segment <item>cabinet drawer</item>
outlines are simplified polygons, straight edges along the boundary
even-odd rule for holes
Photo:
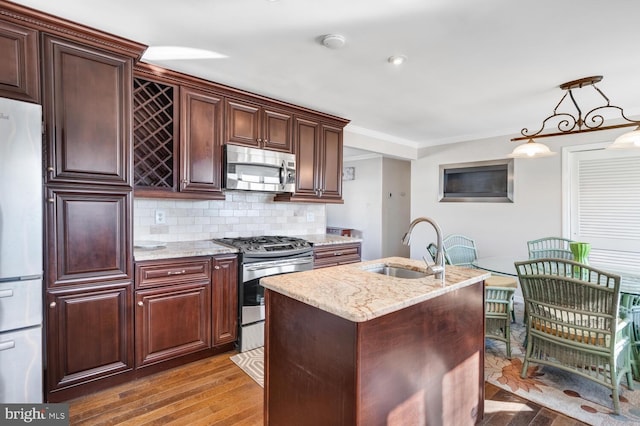
[[[314,249],[314,268],[326,267],[358,262],[361,261],[361,243],[350,243],[348,244],[339,244],[319,247]]]
[[[211,271],[210,258],[206,259],[188,260],[183,260],[175,262],[159,261],[148,261],[136,263],[135,272],[135,284],[136,288],[143,288],[155,286],[171,285],[188,282],[203,281],[211,282]]]

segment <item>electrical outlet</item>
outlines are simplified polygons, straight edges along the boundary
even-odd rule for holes
[[[155,224],[165,224],[166,222],[166,213],[164,210],[156,209],[155,212]]]

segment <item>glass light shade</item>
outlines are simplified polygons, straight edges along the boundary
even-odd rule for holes
[[[513,151],[508,157],[515,158],[534,158],[551,156],[557,154],[551,151],[547,146],[541,143],[534,142],[532,138],[527,143],[517,146]]]
[[[614,143],[607,147],[607,149],[640,149],[640,126],[633,131],[625,133],[621,135],[615,139]]]

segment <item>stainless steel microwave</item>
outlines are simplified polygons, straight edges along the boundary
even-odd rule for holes
[[[242,190],[268,192],[294,192],[296,171],[295,156],[292,154],[227,144],[224,151],[223,185],[226,190]]]

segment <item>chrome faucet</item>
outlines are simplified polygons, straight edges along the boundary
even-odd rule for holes
[[[417,224],[421,222],[427,222],[432,225],[436,232],[437,242],[436,241],[437,248],[435,264],[430,264],[425,255],[423,258],[427,266],[427,272],[435,275],[435,278],[441,279],[443,286],[445,281],[445,259],[442,232],[440,227],[433,219],[426,217],[420,217],[412,221],[407,232],[402,239],[402,243],[405,245],[409,245],[412,231]]]

